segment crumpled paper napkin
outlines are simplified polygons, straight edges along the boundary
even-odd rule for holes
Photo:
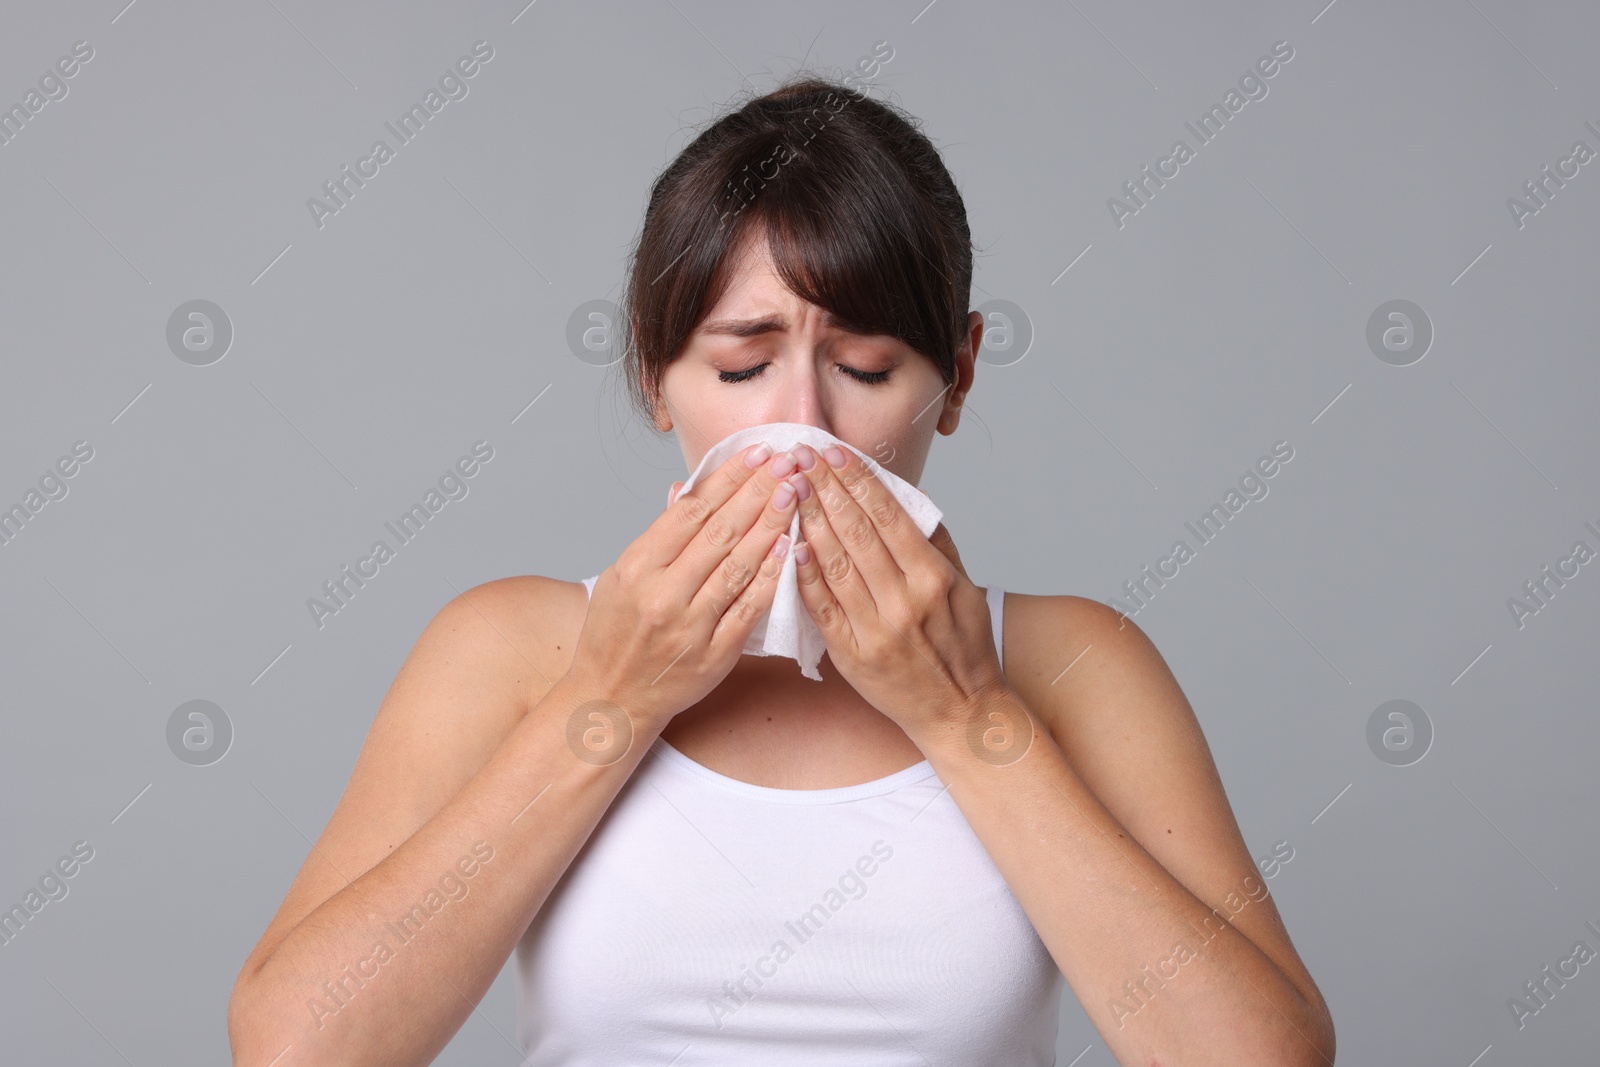
[[[701,479],[747,447],[764,441],[776,454],[802,442],[819,453],[831,444],[854,452],[864,464],[885,485],[925,536],[932,534],[944,516],[923,491],[880,465],[876,460],[824,430],[807,424],[776,422],[749,427],[733,433],[709,449],[680,491],[685,493]],[[803,677],[822,682],[817,666],[826,649],[825,641],[800,598],[794,555],[791,547],[783,562],[772,607],[756,625],[744,647],[744,655],[792,657],[799,663]],[[789,529],[791,545],[801,539],[798,509]]]

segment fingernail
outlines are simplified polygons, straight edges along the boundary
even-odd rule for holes
[[[813,491],[809,479],[802,475],[798,475],[792,479],[790,484],[794,485],[797,491],[799,499],[803,501],[811,497]]]
[[[783,478],[792,472],[795,468],[795,461],[791,453],[785,451],[773,461],[772,470],[774,477]]]
[[[814,451],[807,445],[799,444],[792,451],[801,470],[809,471],[815,466],[816,460]]]
[[[780,509],[787,508],[794,499],[796,494],[794,486],[787,482],[783,482],[775,490],[772,497],[775,508]]]
[[[790,538],[788,533],[783,533],[777,540],[772,551],[773,557],[782,559],[789,546]]]
[[[801,542],[794,546],[794,554],[797,565],[804,565],[809,564],[811,557],[811,551],[808,542]]]
[[[846,465],[846,458],[844,452],[836,446],[830,445],[823,453],[829,464],[836,469],[839,469]]]
[[[757,468],[771,456],[771,447],[764,443],[755,446],[745,455],[745,464],[752,469]]]

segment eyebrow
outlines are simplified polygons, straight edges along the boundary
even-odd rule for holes
[[[707,321],[694,331],[701,334],[722,335],[746,338],[788,329],[788,323],[780,314],[771,314],[751,319],[720,319]],[[859,328],[842,320],[830,312],[823,311],[823,322],[826,327],[856,334],[868,335],[878,332]]]

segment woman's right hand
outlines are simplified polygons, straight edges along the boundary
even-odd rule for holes
[[[771,608],[799,492],[810,493],[809,484],[787,452],[766,460],[769,449],[759,443],[735,455],[683,495],[674,486],[667,509],[596,580],[567,675],[586,693],[620,706],[637,727],[662,728],[675,715],[698,702],[730,673],[757,623]]]

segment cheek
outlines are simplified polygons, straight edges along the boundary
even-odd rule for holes
[[[879,462],[893,469],[909,455],[925,454],[940,412],[939,386],[925,386],[919,383],[917,388],[887,391],[879,403],[860,413],[863,420],[859,435],[850,440],[867,442],[856,445]]]
[[[878,463],[891,470],[895,469],[899,457],[903,454],[906,444],[898,434],[885,435],[879,434],[873,437],[871,446],[862,449]]]
[[[908,461],[926,447],[920,430],[928,415],[912,423],[917,411],[913,409],[904,415],[879,412],[863,412],[855,425],[835,422],[833,432],[882,466],[903,477],[902,470]]]

